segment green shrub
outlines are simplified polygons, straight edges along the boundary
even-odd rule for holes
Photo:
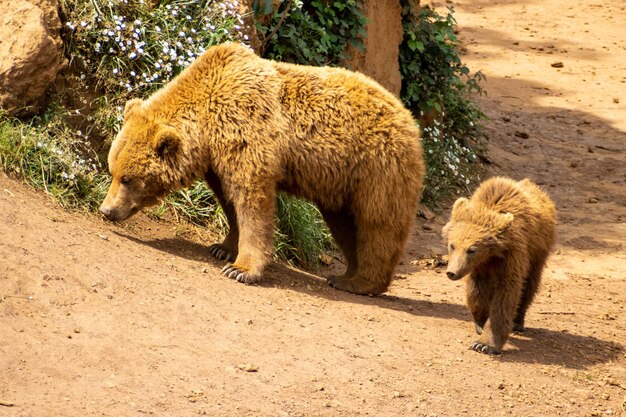
[[[454,32],[456,22],[451,7],[445,17],[428,8],[413,10],[409,4],[404,4],[403,28],[404,38],[400,50],[400,64],[402,79],[401,96],[405,104],[422,124],[423,140],[427,165],[427,175],[423,201],[431,206],[458,193],[465,192],[479,180],[478,152],[482,150],[482,137],[479,122],[485,116],[468,96],[472,92],[482,94],[480,83],[484,76],[479,72],[471,76],[469,68],[462,63],[460,53],[460,43]]]
[[[319,66],[324,65],[342,65],[349,57],[350,47],[363,50],[362,37],[366,36],[364,28],[366,21],[357,0],[315,0],[306,2],[291,0],[283,1],[277,6],[270,0],[254,0],[253,7],[257,31],[261,38],[261,53],[263,57],[293,63]]]
[[[101,168],[97,155],[92,151],[88,142],[59,123],[47,123],[45,118],[36,118],[30,123],[25,123],[0,116],[0,165],[5,172],[11,173],[24,180],[36,189],[44,190],[58,200],[64,207],[92,211],[97,209],[105,195],[110,182],[109,178],[101,173]]]

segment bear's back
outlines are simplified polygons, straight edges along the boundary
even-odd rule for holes
[[[495,177],[484,182],[475,193],[472,199],[480,202],[491,210],[501,213],[510,213],[514,215],[513,230],[509,231],[521,237],[532,247],[543,252],[550,249],[554,242],[556,219],[556,209],[549,196],[530,180],[526,179],[519,181],[501,177]]]

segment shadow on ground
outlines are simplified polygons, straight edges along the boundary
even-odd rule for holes
[[[579,335],[546,329],[528,329],[523,335],[513,335],[509,342],[517,349],[508,349],[496,359],[505,362],[539,363],[549,365],[558,365],[574,369],[583,369],[601,363],[611,362],[624,354],[624,346],[612,341],[605,341],[594,337]],[[378,307],[397,311],[412,315],[467,322],[467,332],[473,332],[470,315],[463,305],[402,297],[384,294],[372,297],[354,295],[329,288],[325,280],[315,275],[279,264],[273,263],[268,267],[266,279],[255,286],[262,288],[280,288],[303,293],[312,297],[321,297],[338,302],[345,302]],[[215,260],[209,255],[208,246],[185,240],[180,237],[151,240],[143,240],[118,232],[119,236],[175,256],[197,262],[207,263],[219,269],[226,262]]]

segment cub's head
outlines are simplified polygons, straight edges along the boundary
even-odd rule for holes
[[[459,198],[454,204],[450,220],[442,230],[443,237],[447,240],[449,255],[448,267],[446,273],[451,280],[457,280],[462,278],[472,271],[475,267],[494,257],[502,257],[505,252],[504,236],[515,218],[512,213],[501,213],[490,210],[479,203],[475,203],[465,198]]]
[[[112,144],[108,157],[109,170],[112,177],[112,182],[105,199],[99,210],[111,221],[123,220],[131,216],[141,209],[155,204],[171,189],[172,170],[181,141],[175,129],[158,122],[144,110],[142,100],[137,99],[127,102],[124,112],[124,124]]]

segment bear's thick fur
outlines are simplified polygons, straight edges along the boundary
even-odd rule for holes
[[[212,255],[235,262],[222,270],[225,275],[247,284],[259,280],[272,255],[276,192],[281,190],[313,202],[317,205],[347,260],[347,272],[342,276],[329,278],[329,283],[339,289],[361,294],[380,293],[387,289],[412,225],[423,183],[424,164],[418,129],[413,118],[397,98],[366,76],[343,69],[300,66],[261,59],[243,45],[225,44],[211,48],[170,83],[144,101],[136,99],[127,103],[122,127],[111,147],[108,160],[112,183],[101,210],[111,221],[125,219],[143,207],[153,204],[168,192],[189,186],[195,179],[204,178],[215,193],[229,220],[230,230],[224,242],[211,248]]]
[[[447,274],[450,279],[456,280],[468,275],[466,283],[466,295],[468,307],[473,316],[480,339],[471,345],[472,349],[486,353],[499,353],[512,330],[523,331],[526,312],[539,287],[542,271],[555,239],[556,209],[549,196],[528,179],[517,182],[507,178],[497,177],[484,181],[469,200],[461,197],[453,206],[450,222],[443,227],[443,235],[448,240],[449,258]]]

